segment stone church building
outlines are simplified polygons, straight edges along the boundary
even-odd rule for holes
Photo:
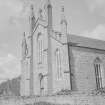
[[[104,41],[88,38],[68,33],[67,28],[67,21],[64,14],[64,7],[62,7],[61,16],[61,23],[60,21],[61,30],[60,32],[56,30],[53,29],[52,12],[52,5],[50,1],[51,0],[46,0],[45,6],[41,8],[43,9],[39,9],[39,15],[37,19],[36,18],[34,14],[34,6],[32,5],[31,4],[30,22],[30,33],[27,37],[24,32],[22,43],[22,55],[21,66],[22,70],[21,79],[21,88],[20,90],[21,96],[39,95],[43,95],[52,94],[65,89],[69,90],[78,91],[88,91],[105,87],[105,43]]]

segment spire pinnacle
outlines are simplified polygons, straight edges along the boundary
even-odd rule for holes
[[[25,33],[24,31],[23,36],[25,39]]]
[[[28,51],[27,47],[26,36],[24,31],[23,35],[22,46],[22,55],[24,59],[25,57],[26,56],[28,52],[26,51]]]
[[[35,9],[34,8],[32,4],[31,5],[31,10]]]
[[[64,6],[61,7],[61,12],[64,13]]]
[[[23,41],[25,38],[25,31],[23,34]]]
[[[46,1],[48,2],[46,3],[51,4],[51,1],[49,0]]]
[[[33,18],[34,14],[34,8],[32,4],[31,5],[30,7],[31,11],[31,15]]]
[[[30,31],[32,32],[35,26],[36,19],[34,13],[34,7],[32,3],[30,6]]]
[[[65,17],[65,12],[64,14],[65,10],[64,12],[64,6],[61,6],[61,23],[60,21],[61,27],[61,31],[64,36],[67,35],[67,21]],[[64,37],[64,39],[65,39],[65,38]]]
[[[52,6],[51,3],[51,1],[49,0],[47,0],[47,6]]]
[[[41,8],[39,10],[39,18],[43,19],[41,18],[43,18],[42,12],[43,12]]]
[[[25,32],[24,31],[23,36],[22,45],[23,47],[23,44],[26,44]]]
[[[50,0],[46,0],[44,7],[44,8],[47,12],[47,8],[49,7],[52,7],[51,2]]]
[[[63,23],[67,24],[66,18],[65,17],[65,11],[64,6],[61,6],[61,25]]]
[[[34,22],[36,20],[35,17],[34,11],[34,7],[32,3],[30,7],[31,13],[31,18],[34,18]]]

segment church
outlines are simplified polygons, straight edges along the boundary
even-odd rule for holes
[[[50,95],[58,92],[62,90],[83,91],[90,91],[96,89],[104,88],[105,86],[105,41],[98,40],[84,37],[68,33],[67,26],[67,21],[65,17],[64,8],[62,5],[61,14],[61,20],[60,24],[61,30],[60,32],[56,30],[53,29],[53,22],[52,5],[50,0],[46,0],[46,2],[42,8],[43,9],[39,9],[38,13],[39,15],[37,19],[36,18],[34,12],[34,7],[32,4],[30,7],[30,34],[26,36],[24,32],[22,43],[22,51],[21,68],[22,72],[21,76],[20,91],[21,96],[46,95]]]

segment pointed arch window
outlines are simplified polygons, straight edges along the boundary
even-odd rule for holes
[[[94,61],[95,74],[96,80],[96,88],[99,89],[103,88],[103,81],[102,83],[103,79],[102,73],[103,71],[103,65],[101,60],[98,56]]]
[[[42,64],[43,60],[43,45],[42,34],[40,33],[38,33],[37,42],[37,54],[38,60],[38,64]]]
[[[40,86],[40,94],[41,96],[44,90],[44,75],[41,73],[39,73]]]
[[[61,54],[59,49],[57,48],[55,52],[56,64],[57,74],[57,78],[58,80],[62,78],[61,63]]]

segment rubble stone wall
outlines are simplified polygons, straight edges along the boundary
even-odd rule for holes
[[[82,95],[66,96],[64,95],[62,96],[54,96],[44,97],[24,98],[10,98],[6,99],[8,98],[2,99],[4,98],[0,99],[0,105],[104,105],[105,103],[105,96],[98,95],[94,96]]]

